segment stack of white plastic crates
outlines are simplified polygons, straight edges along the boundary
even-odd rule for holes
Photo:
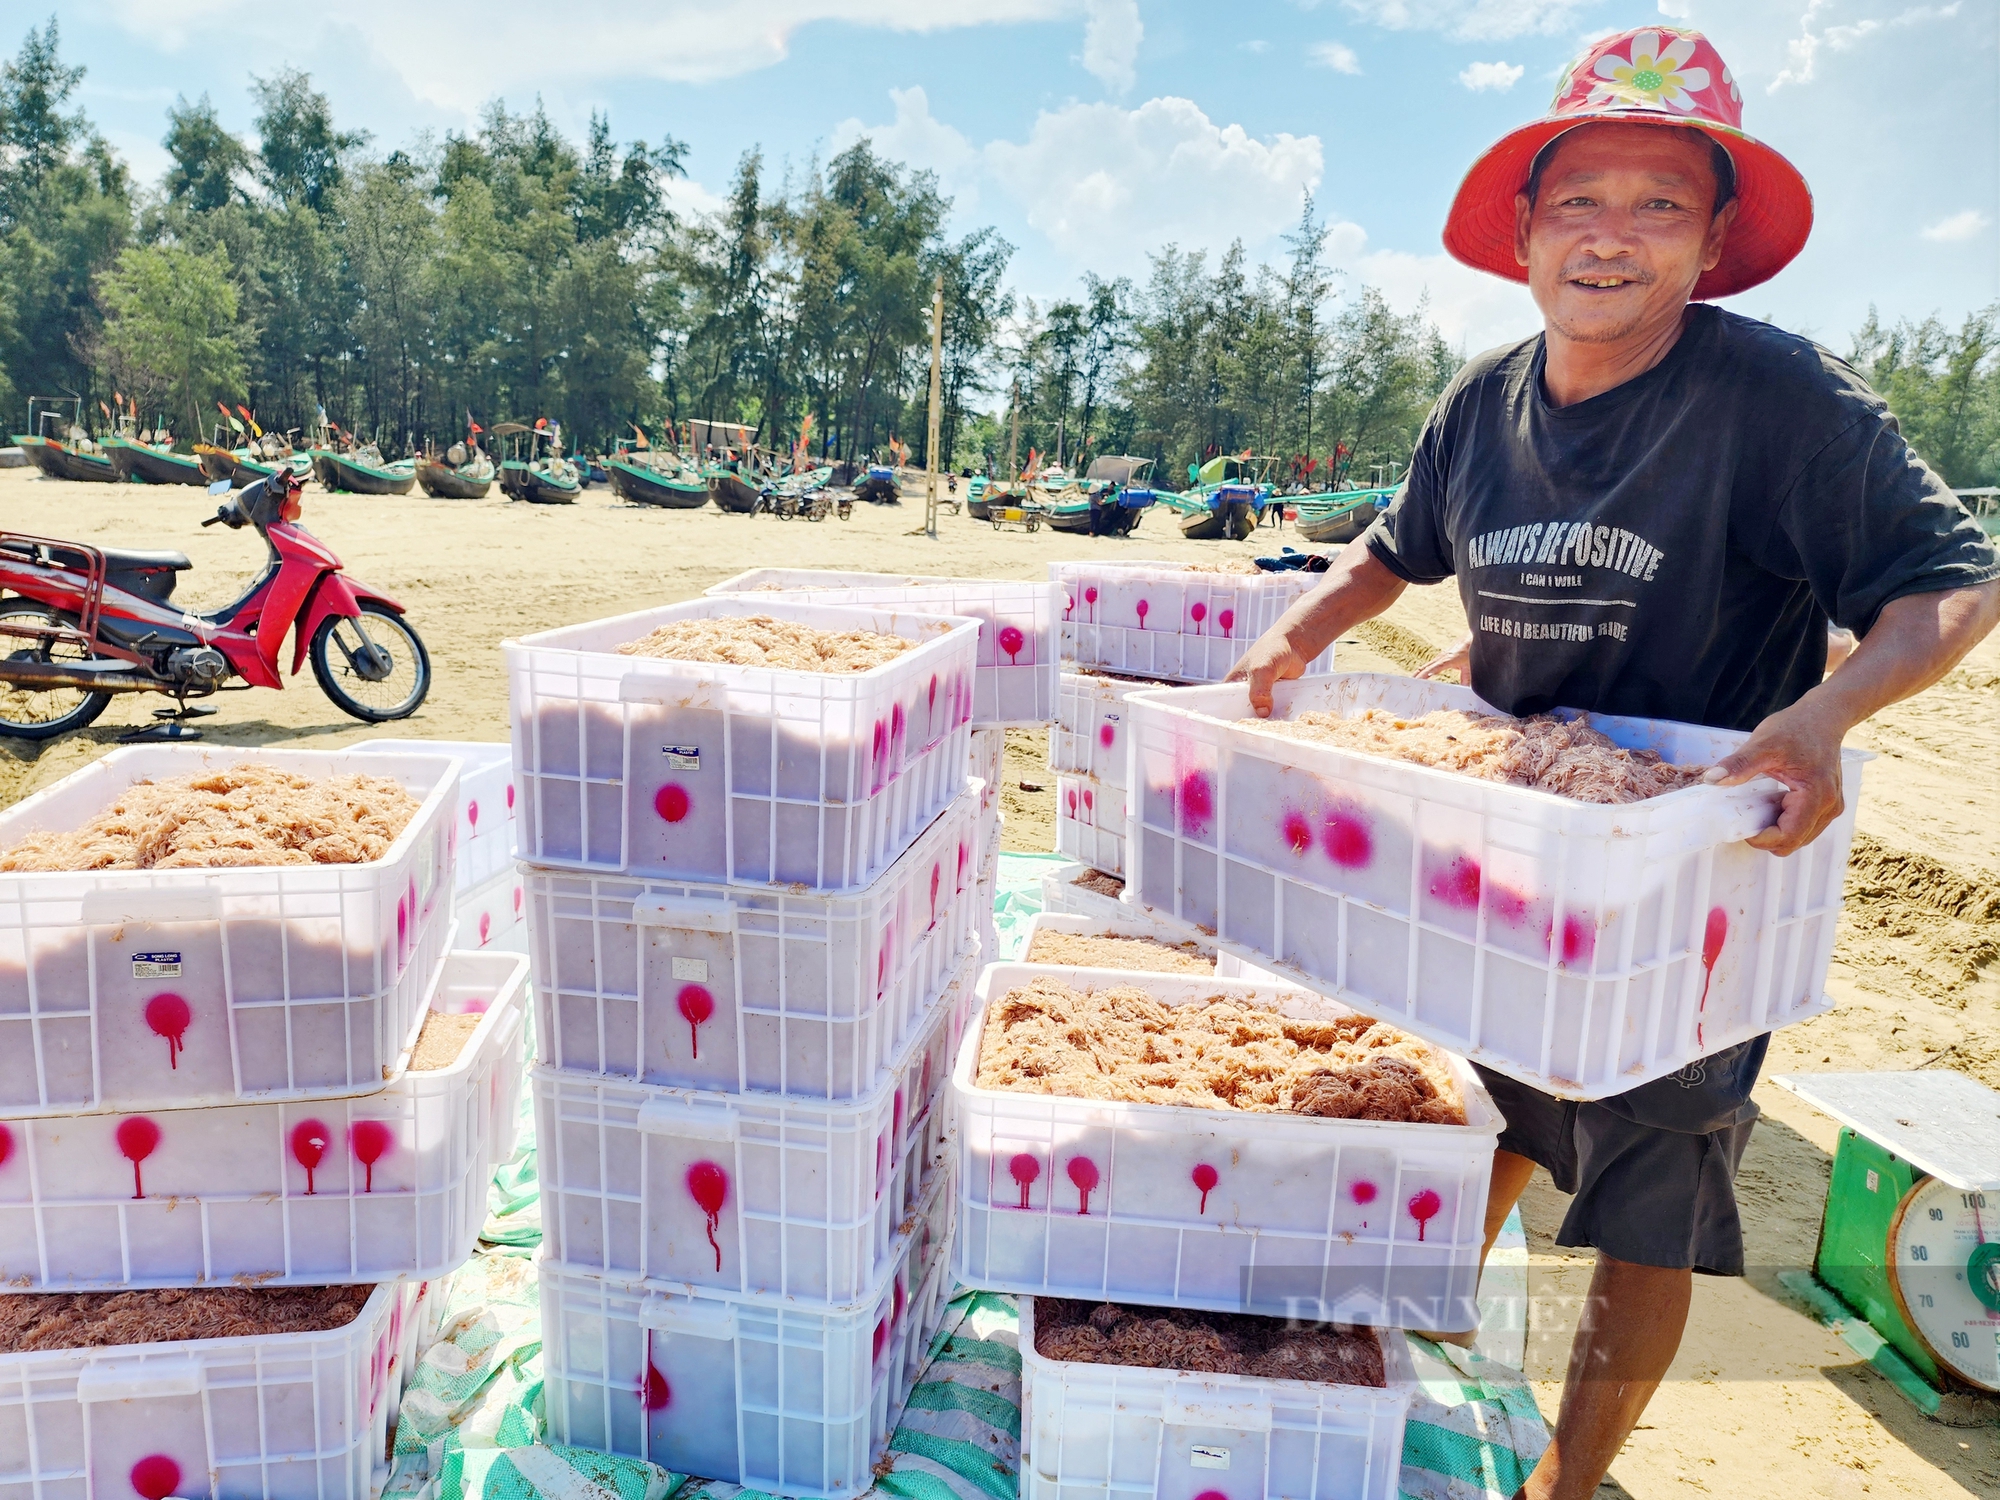
[[[509,742],[449,742],[384,738],[361,742],[349,748],[364,753],[420,753],[452,755],[461,761],[459,798],[451,835],[455,856],[454,911],[459,930],[457,941],[469,950],[527,953],[524,897],[513,854],[516,794],[513,783],[511,749]]]
[[[977,666],[977,622],[889,607],[832,607],[785,598],[700,600],[508,643],[523,885],[535,974],[538,1061],[533,1074],[545,1238],[540,1269],[548,1419],[554,1439],[791,1496],[847,1496],[868,1489],[942,1308],[953,1209],[947,1079],[978,957],[974,912],[980,790],[964,776]],[[867,672],[836,675],[622,656],[615,648],[675,619],[760,615],[820,628],[903,634],[914,647]]]
[[[1090,561],[1051,563],[1050,574],[1061,595],[1061,675],[1049,745],[1049,766],[1056,774],[1055,850],[1088,867],[1122,879],[1125,875],[1128,804],[1129,728],[1124,700],[1131,693],[1169,684],[1221,682],[1249,646],[1319,579],[1301,571],[1266,573],[1211,572],[1172,562],[1105,563]],[[1332,647],[1307,667],[1309,675],[1331,671]]]
[[[1001,792],[1006,733],[1009,728],[1041,729],[1057,716],[1059,664],[1064,633],[1062,592],[1057,583],[765,568],[746,571],[708,589],[709,597],[732,596],[748,600],[778,592],[795,601],[895,608],[970,618],[979,622],[978,664],[974,679],[968,774],[983,783],[977,875],[980,935],[984,951],[991,953],[997,940],[993,919],[1002,831]]]
[[[0,816],[0,848],[32,831],[76,828],[137,782],[255,762],[314,777],[361,770],[399,781],[421,806],[380,858],[365,863],[0,874],[0,1279],[20,1295],[211,1287],[373,1287],[351,1323],[325,1330],[0,1354],[0,1487],[25,1493],[357,1496],[380,1488],[387,1433],[410,1355],[419,1285],[459,1265],[475,1246],[493,1163],[511,1151],[519,1088],[526,960],[451,951],[457,759],[418,752],[374,755],[146,747],[117,750]],[[448,1067],[411,1070],[412,1050],[431,1011],[482,1016]]]

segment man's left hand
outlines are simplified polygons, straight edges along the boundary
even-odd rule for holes
[[[1812,842],[1845,808],[1841,772],[1841,748],[1846,726],[1837,715],[1803,700],[1763,720],[1739,749],[1713,766],[1704,779],[1712,784],[1736,787],[1758,776],[1768,776],[1787,786],[1777,823],[1746,840],[1754,847],[1783,857]]]

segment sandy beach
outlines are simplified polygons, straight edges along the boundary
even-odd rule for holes
[[[1768,1081],[1784,1072],[1951,1066],[2000,1087],[2000,638],[1994,639],[1925,696],[1881,714],[1852,738],[1879,757],[1868,766],[1842,935],[1832,977],[1835,1012],[1776,1035],[1758,1099],[1765,1112],[1739,1181],[1752,1270],[1745,1280],[1700,1280],[1680,1358],[1599,1496],[1893,1496],[2000,1494],[2000,1403],[1980,1402],[1984,1425],[1955,1427],[1926,1419],[1844,1343],[1795,1307],[1777,1272],[1811,1265],[1836,1127]],[[1183,561],[1268,554],[1297,537],[1266,529],[1248,543],[1188,543],[1165,515],[1151,516],[1129,540],[1004,531],[945,511],[936,542],[921,535],[922,503],[857,507],[852,520],[815,523],[630,507],[598,488],[573,507],[330,495],[308,488],[304,522],[336,550],[351,573],[400,600],[431,651],[436,681],[416,718],[384,729],[347,719],[304,672],[283,691],[222,694],[206,730],[213,743],[329,747],[383,734],[438,739],[505,739],[508,692],[499,641],[527,632],[696,596],[715,581],[752,566],[808,567],[1043,579],[1050,560],[1086,555]],[[183,549],[196,563],[175,597],[186,608],[214,607],[237,595],[264,562],[256,534],[198,526],[215,504],[198,490],[65,484],[0,470],[0,510],[12,530],[108,545]],[[1590,1257],[1553,1248],[1564,1201],[1540,1175],[1525,1200],[1534,1304],[1528,1362],[1545,1414],[1553,1418],[1576,1304],[1588,1280]],[[1466,625],[1454,589],[1410,590],[1389,613],[1337,647],[1342,667],[1406,672],[1460,637]],[[47,747],[0,740],[0,806],[91,760],[164,700],[118,699],[93,728]],[[1048,850],[1054,804],[1047,772],[1037,734],[1010,735],[1006,801],[1009,847]]]

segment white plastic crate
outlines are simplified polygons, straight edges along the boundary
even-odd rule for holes
[[[393,777],[422,803],[381,859],[365,863],[89,872],[0,872],[0,1118],[142,1110],[371,1092],[394,1073],[436,974],[452,919],[451,819],[457,796],[458,760],[449,756],[137,746],[114,751],[0,814],[0,849],[33,831],[75,828],[112,804],[132,784],[250,762],[311,776],[361,773]]]
[[[1091,872],[1092,867],[1081,863],[1072,863],[1051,868],[1041,877],[1042,909],[1048,912],[1086,915],[1109,920],[1157,920],[1118,897],[1112,897],[1074,884],[1077,878]]]
[[[1136,695],[1130,702],[1136,739],[1131,899],[1206,931],[1244,957],[1564,1098],[1617,1095],[1751,1037],[1820,1014],[1866,754],[1843,752],[1845,813],[1807,848],[1780,860],[1741,841],[1773,821],[1782,788],[1764,778],[1740,788],[1698,785],[1628,805],[1600,805],[1283,737],[1239,725],[1250,713],[1246,690],[1236,686]],[[1315,709],[1351,715],[1374,706],[1411,718],[1442,707],[1493,712],[1468,689],[1402,677],[1348,674],[1278,686],[1279,716]],[[1616,742],[1682,763],[1711,764],[1744,743],[1746,734],[1657,721],[1592,715],[1591,722]]]
[[[540,1067],[533,1072],[546,1255],[571,1269],[722,1291],[782,1294],[796,1301],[842,1303],[865,1297],[888,1264],[898,1229],[947,1160],[947,1085],[953,1056],[970,1008],[973,970],[968,964],[899,1053],[883,1082],[857,1101],[834,1103],[758,1093],[735,1094],[663,1089]]]
[[[377,1286],[354,1321],[343,1327],[316,1332],[0,1354],[0,1486],[10,1494],[72,1497],[265,1496],[286,1500],[365,1500],[380,1488],[393,1400],[391,1363],[402,1332],[396,1321],[404,1289],[387,1282]]]
[[[604,1277],[539,1259],[546,1414],[552,1441],[627,1456],[783,1495],[833,1500],[867,1492],[922,1363],[945,1300],[953,1191],[949,1169],[940,1175],[926,1208],[900,1231],[893,1263],[864,1299],[833,1307],[803,1307],[778,1296],[679,1292],[658,1283]]]
[[[526,961],[517,956],[454,953],[445,964],[434,1008],[455,1013],[486,1011],[458,1058],[447,1069],[403,1073],[395,1083],[369,1096],[0,1123],[0,1279],[12,1287],[51,1292],[185,1286],[239,1280],[254,1285],[313,1285],[444,1274],[470,1255],[487,1212],[486,1191],[492,1167],[512,1152],[521,1083]]]
[[[1126,792],[1084,776],[1058,775],[1056,787],[1056,813],[1055,852],[1107,874],[1123,878],[1125,871],[1127,827]]]
[[[1221,975],[1221,955],[1216,953],[1213,943],[1199,934],[1191,934],[1178,926],[1136,908],[1128,908],[1116,914],[1085,914],[1051,910],[1046,907],[1031,918],[1025,930],[1021,953],[1024,963],[1032,952],[1036,935],[1045,932],[1082,936],[1101,936],[1148,940],[1176,947],[1192,941],[1201,955],[1217,959],[1217,972]],[[1288,981],[1282,987],[1297,988]],[[1239,977],[1233,972],[1222,977]]]
[[[990,810],[997,813],[1001,799],[1005,741],[1005,731],[1000,729],[975,728],[970,732],[967,772],[969,778],[980,780],[982,813]]]
[[[1062,591],[1062,661],[1084,670],[1098,669],[1132,676],[1199,682],[1220,682],[1245,652],[1289,607],[1321,581],[1319,575],[1296,571],[1250,574],[1201,572],[1175,562],[1051,562],[1049,574]],[[1332,646],[1307,666],[1307,676],[1333,670]]]
[[[796,602],[864,606],[892,605],[921,612],[977,619],[980,625],[978,668],[974,676],[972,719],[975,724],[1037,726],[1050,720],[1055,708],[1060,604],[1055,586],[1030,582],[799,569],[766,568],[750,570],[707,589],[707,596],[758,596],[779,590]]]
[[[976,871],[975,793],[966,792],[878,880],[857,894],[820,895],[774,886],[731,886],[523,871],[536,985],[539,1059],[554,1066],[667,1086],[732,1092],[753,1089],[828,1100],[854,1098],[873,1090],[903,1038],[954,976],[974,934],[971,889]]]
[[[1452,1059],[1469,1124],[1411,1124],[1079,1099],[981,1088],[975,1083],[987,1005],[1037,976],[1054,975],[1079,988],[1139,987],[1168,1004],[1200,1003],[1219,995],[1250,1000],[1298,1017],[1344,1013],[1346,1008],[1307,992],[1188,976],[998,963],[981,974],[975,1012],[954,1069],[962,1203],[953,1269],[961,1283],[988,1290],[1293,1316],[1378,1326],[1453,1330],[1473,1328],[1489,1174],[1502,1119],[1467,1064]]]
[[[1049,737],[1049,767],[1055,772],[1089,776],[1122,790],[1128,783],[1129,742],[1124,701],[1129,694],[1171,685],[1155,679],[1128,679],[1065,671],[1060,680],[1058,712]]]
[[[528,953],[529,947],[524,884],[520,870],[511,865],[473,890],[460,894],[454,907],[458,926],[457,940],[467,948],[493,952]]]
[[[978,630],[976,621],[881,608],[843,608],[734,596],[698,600],[506,641],[518,800],[517,848],[526,862],[596,872],[750,883],[777,882],[828,891],[859,889],[890,864],[957,795],[963,782]],[[618,655],[615,648],[674,620],[765,615],[828,630],[864,630],[903,636],[920,644],[868,672],[836,675]]]
[[[1021,1298],[1021,1500],[1143,1500],[1195,1500],[1214,1495],[1245,1500],[1398,1500],[1406,1412],[1418,1388],[1404,1334],[1390,1329],[1380,1333],[1386,1386],[1376,1387],[1060,1360],[1042,1357],[1035,1350],[1034,1298]]]
[[[504,740],[471,742],[381,738],[361,741],[346,748],[355,753],[448,754],[461,760],[458,806],[454,829],[457,892],[465,894],[512,867],[515,799],[511,745]]]

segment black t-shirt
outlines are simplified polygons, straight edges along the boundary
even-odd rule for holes
[[[1569,408],[1552,408],[1542,389],[1542,336],[1472,359],[1438,401],[1420,435],[1405,486],[1363,539],[1375,557],[1406,581],[1430,584],[1455,575],[1472,629],[1472,678],[1481,696],[1501,710],[1524,715],[1560,706],[1748,730],[1822,680],[1828,620],[1864,635],[1884,605],[1904,595],[1976,584],[2000,575],[1995,549],[1940,479],[1912,453],[1884,404],[1849,366],[1807,340],[1704,304],[1692,305],[1680,340],[1653,370]]]

